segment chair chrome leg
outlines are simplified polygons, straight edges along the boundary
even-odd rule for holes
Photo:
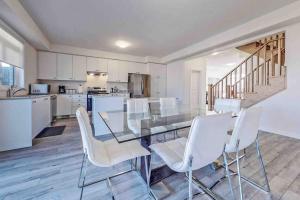
[[[237,142],[236,148],[236,152],[237,172],[238,176],[239,188],[240,196],[240,200],[243,200],[243,194],[241,180],[240,166],[239,159],[239,139]]]
[[[263,174],[264,175],[265,183],[267,187],[267,192],[270,192],[270,187],[266,172],[262,157],[259,146],[258,136],[256,139],[256,145],[257,155],[260,162],[260,166]]]
[[[84,152],[81,165],[80,174],[78,181],[78,186],[80,189],[81,185],[80,184],[82,176],[83,168],[83,167],[85,160],[86,155]]]
[[[233,188],[231,180],[231,175],[230,175],[228,163],[227,158],[226,152],[224,150],[223,155],[224,161],[226,174],[227,176],[230,189],[230,191],[232,195],[233,199],[235,199],[235,194],[234,196]]]
[[[145,164],[146,175],[147,189],[148,194],[150,194],[150,179],[149,175],[148,162],[147,156],[144,156],[144,160]]]
[[[84,154],[84,158],[83,161],[84,161],[83,165],[83,169],[80,170],[83,170],[83,180],[81,189],[80,200],[81,200],[83,195],[83,191],[84,187],[83,188],[85,181],[87,169],[87,154]]]
[[[115,199],[112,189],[112,186],[109,178],[105,179],[108,181],[106,181],[107,185],[108,189],[109,188],[111,195],[112,200],[116,200]]]
[[[188,176],[189,184],[189,200],[192,200],[193,195],[192,190],[192,158],[193,160],[192,156],[189,161],[189,172]]]

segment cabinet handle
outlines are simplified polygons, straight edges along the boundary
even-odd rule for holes
[[[35,99],[34,101],[33,99],[32,103],[36,103]]]

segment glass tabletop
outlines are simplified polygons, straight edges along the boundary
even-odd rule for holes
[[[206,110],[198,106],[184,105],[176,105],[176,106],[160,108],[159,106],[151,105],[148,112],[142,113],[130,113],[123,110],[117,111],[99,112],[100,117],[102,118],[116,140],[120,143],[138,139],[145,137],[150,137],[155,135],[190,127],[193,119],[197,116],[204,116],[208,114]]]

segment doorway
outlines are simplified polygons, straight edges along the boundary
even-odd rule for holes
[[[200,105],[201,103],[201,73],[200,71],[192,70],[191,77],[191,82],[190,99],[190,104],[193,105]]]

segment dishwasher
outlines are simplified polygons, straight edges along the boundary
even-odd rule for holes
[[[56,116],[57,112],[56,114],[57,108],[57,96],[55,95],[51,95],[50,98],[50,104],[51,108],[50,109],[50,113],[51,123],[55,122]]]

